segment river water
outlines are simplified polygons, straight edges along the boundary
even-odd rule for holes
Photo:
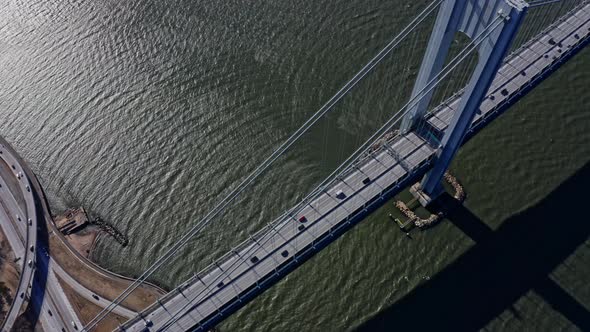
[[[6,0],[0,13],[0,132],[30,164],[46,190],[54,213],[78,205],[115,225],[130,238],[130,245],[123,249],[112,239],[102,238],[93,257],[100,264],[117,272],[136,276],[204,214],[325,101],[424,6],[424,1],[257,1],[38,1]],[[417,329],[484,330],[583,330],[590,305],[590,225],[585,206],[590,174],[590,50],[583,51],[461,149],[451,169],[464,185],[469,195],[464,208],[431,230],[413,232],[410,240],[386,216],[395,212],[390,202],[221,325],[223,331],[316,331]],[[180,255],[153,276],[154,281],[170,287],[206,265],[294,203],[380,125],[400,103],[392,92],[400,89],[399,73],[386,63],[379,73],[308,135],[232,209],[201,232]],[[416,58],[409,47],[401,58]]]

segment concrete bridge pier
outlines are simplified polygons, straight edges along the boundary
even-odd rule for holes
[[[441,70],[445,62],[452,40],[457,32],[465,33],[472,41],[482,40],[477,47],[478,62],[465,89],[458,106],[438,148],[432,170],[424,176],[421,182],[412,187],[411,191],[424,207],[428,205],[443,192],[441,181],[445,172],[460,146],[471,123],[503,60],[529,6],[523,0],[447,0],[441,5],[412,94],[412,98],[419,94]],[[422,120],[427,110],[433,94],[431,90],[406,116],[402,124],[401,132],[408,132],[415,128]]]

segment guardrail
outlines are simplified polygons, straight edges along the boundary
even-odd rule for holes
[[[164,303],[174,297],[185,288],[189,287],[192,283],[200,280],[215,270],[220,269],[220,265],[224,262],[233,258],[240,260],[244,259],[237,253],[250,246],[259,245],[259,241],[275,229],[278,224],[289,222],[292,217],[287,217],[291,212],[286,212],[282,216],[267,224],[246,240],[241,243],[206,267],[195,274],[191,278],[177,286],[174,290],[160,298],[154,303],[144,310],[136,317],[131,319],[124,324],[128,326],[137,322],[159,307]],[[363,211],[373,205],[375,200],[382,198],[387,192],[403,183],[425,167],[430,163],[431,157],[421,162],[408,172],[387,187],[382,189],[374,198],[366,202],[359,210]],[[383,152],[387,152],[387,145],[392,143],[402,135],[396,134],[386,141],[377,149],[367,154],[363,154],[355,161],[359,163],[367,162],[375,156]],[[351,165],[345,169],[331,180],[326,187],[329,188],[335,184],[340,178],[345,177],[356,170],[351,162]],[[312,221],[308,227],[310,227],[316,223],[321,221],[329,213],[343,204],[354,195],[353,194],[340,202],[316,220]],[[316,191],[316,195],[297,204],[291,211],[301,209],[307,204],[319,195],[323,194],[323,191]],[[339,229],[341,224],[348,222],[361,212],[356,211],[347,216],[345,220],[338,223],[335,227]],[[283,244],[280,248],[284,248],[292,240],[303,234],[298,232],[293,238]],[[280,250],[278,248],[265,255],[265,258]],[[382,177],[387,171],[379,175],[376,179]],[[397,164],[393,164],[388,170],[394,168]],[[330,234],[325,232],[320,238]],[[317,237],[313,242],[320,241]],[[240,275],[250,270],[250,268],[240,274]],[[295,253],[294,257],[300,255]]]
[[[26,275],[29,257],[30,236],[31,226],[28,220],[30,220],[29,212],[28,210],[24,221],[26,225],[26,233],[24,247],[24,253],[22,263],[23,268],[19,280],[16,290],[17,292],[14,296],[11,304],[10,309],[7,313],[5,318],[0,325],[0,331],[11,330],[13,322],[9,322],[9,318],[13,315],[17,315],[18,313],[14,314],[13,310],[18,310],[20,312],[21,306],[16,307],[16,304],[20,296],[19,293],[25,279],[26,278],[28,284],[32,278],[24,276]],[[4,158],[3,148],[7,151],[12,154],[5,146],[4,144],[0,144],[0,154],[2,154],[2,158],[8,165],[12,164]],[[19,186],[21,189],[24,197],[27,194],[20,184]],[[28,266],[33,270],[35,257],[33,256],[33,266]],[[15,230],[18,234],[18,225]],[[35,252],[33,248],[33,255]],[[10,326],[6,327],[8,323]],[[28,176],[26,178],[28,181]]]
[[[163,303],[176,296],[178,292],[187,287],[198,279],[201,279],[216,269],[219,269],[219,265],[232,258],[243,259],[237,253],[249,246],[256,245],[257,239],[261,239],[275,228],[279,224],[287,222],[299,211],[327,190],[327,188],[333,187],[338,180],[346,177],[357,169],[362,164],[374,156],[384,152],[388,145],[394,142],[402,136],[398,133],[387,140],[375,150],[362,153],[340,172],[337,174],[324,185],[314,190],[303,200],[277,218],[264,226],[250,237],[233,248],[225,254],[195,274],[188,280],[182,283],[170,292],[163,296],[139,314],[137,318],[130,319],[126,324],[131,324],[138,321],[143,316],[147,315],[158,307]],[[544,29],[507,56],[503,63],[507,63],[523,50],[538,40],[540,36],[544,36],[549,31],[566,20],[575,12],[587,4],[590,0],[584,0],[581,4],[572,9]],[[446,99],[434,109],[426,113],[424,117],[425,120],[460,96],[464,91],[464,87]],[[488,119],[501,106],[506,108],[506,103],[514,99],[511,97],[497,106],[485,116],[480,119],[473,124],[470,133],[477,129],[478,125],[482,119]],[[412,172],[408,172],[401,178],[389,187],[404,182],[407,178],[416,174],[416,170]],[[381,140],[383,136],[372,142],[375,143]],[[524,85],[528,88],[533,84],[528,83]],[[388,190],[384,189],[381,193],[382,194]],[[513,93],[514,97],[519,93]],[[312,223],[312,224],[320,220],[320,218]],[[530,82],[534,81],[536,75]],[[553,67],[553,64],[547,68]]]

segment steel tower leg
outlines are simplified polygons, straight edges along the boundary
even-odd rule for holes
[[[411,94],[410,100],[414,99],[442,69],[448,54],[449,49],[458,29],[467,2],[459,0],[447,0],[441,5],[429,41],[425,54],[423,58],[417,78]],[[412,130],[415,125],[425,114],[434,92],[434,88],[430,92],[426,93],[418,103],[412,107],[402,121],[401,132],[406,133]]]
[[[419,200],[424,207],[443,192],[441,181],[445,172],[460,146],[479,107],[485,94],[488,90],[521,23],[528,5],[523,0],[470,0],[466,1],[454,0],[447,0],[441,8],[430,40],[420,73],[414,91],[419,91],[440,71],[445,59],[453,37],[456,32],[461,31],[472,39],[486,36],[477,48],[478,62],[466,87],[448,128],[446,130],[436,155],[433,169],[425,175],[421,183],[413,186],[411,191]],[[417,123],[422,120],[432,96],[431,92],[422,101],[405,119],[406,123],[402,130],[409,130]]]

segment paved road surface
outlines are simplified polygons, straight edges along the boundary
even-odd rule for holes
[[[47,256],[46,248],[40,245],[36,249],[33,244],[33,249],[28,252],[37,252],[37,261],[34,260],[34,255],[29,255],[33,260],[33,265],[26,264],[28,277],[19,291],[19,301],[15,304],[14,317],[15,319],[23,303],[26,298],[27,290],[30,286],[35,265],[40,269],[42,275],[47,274],[47,284],[44,291],[39,282],[33,285],[34,300],[38,305],[49,295],[48,299],[43,302],[40,318],[44,326],[48,326],[52,330],[60,331],[63,327],[66,330],[74,329],[71,323],[73,321],[79,329],[82,326],[59,284],[56,275],[58,276],[78,293],[91,302],[103,307],[111,303],[101,297],[94,298],[95,294],[73,278],[62,268]],[[32,234],[30,243],[36,243],[36,222],[33,197],[30,191],[30,184],[25,173],[20,170],[17,160],[5,149],[1,156],[8,165],[15,165],[16,169],[14,176],[18,176],[26,201],[27,208],[32,207],[32,211],[23,212],[16,199],[9,189],[4,180],[0,178],[0,199],[7,210],[2,214],[6,220],[12,219],[11,227],[6,227],[12,241],[11,246],[19,248],[19,257],[23,257],[25,239],[23,238],[28,232]],[[113,312],[127,318],[133,317],[136,313],[122,306]],[[33,216],[29,225],[27,224],[28,216]],[[6,327],[11,326],[14,320],[8,321]],[[23,221],[18,221],[16,216],[20,216]],[[28,259],[21,259],[20,262],[28,262]],[[54,300],[62,298],[59,302]],[[38,295],[48,293],[44,296]]]
[[[54,275],[50,272],[47,276],[46,284],[43,284],[43,280],[39,280],[40,273],[47,273],[41,266],[47,266],[48,262],[43,259],[35,259],[35,255],[31,255],[23,264],[35,271],[35,278],[30,277],[34,274],[29,272],[26,276],[29,280],[27,287],[32,291],[27,293],[21,286],[17,297],[21,303],[17,304],[21,307],[26,297],[24,294],[29,293],[32,301],[36,304],[37,308],[41,307],[39,318],[45,331],[75,331],[72,322],[78,327],[82,325],[77,317],[66,296]],[[19,248],[20,254],[30,252],[35,253],[40,250],[36,244],[37,222],[34,198],[31,191],[29,179],[15,156],[5,146],[0,146],[2,160],[8,164],[14,172],[13,176],[17,177],[18,184],[22,189],[26,207],[26,213],[21,209],[15,196],[4,181],[0,196],[4,212],[3,220],[11,222],[13,230],[9,231],[11,237],[10,241],[12,246]],[[27,233],[34,234],[29,236],[35,241],[30,241],[28,249],[26,243]],[[7,225],[6,229],[11,228]]]
[[[28,204],[34,200],[30,190],[28,179],[20,175],[18,165],[10,151],[0,148],[0,159],[8,165],[9,167],[13,165],[9,174],[0,174],[0,209],[2,213],[0,215],[0,225],[5,232],[9,242],[19,260],[18,265],[22,268],[19,282],[12,305],[2,326],[3,329],[10,330],[19,314],[22,310],[30,287],[33,280],[33,276],[35,264],[35,244],[37,241],[36,222],[34,205]],[[16,200],[10,191],[10,188],[5,180],[9,181],[9,179],[3,177],[12,177],[17,180],[18,186],[27,205],[27,213],[15,214],[17,204]],[[15,228],[15,224],[20,224],[23,228],[20,234]],[[34,216],[30,220],[29,216]],[[27,250],[28,246],[32,250]]]
[[[331,241],[332,232],[350,221],[350,215],[360,215],[368,204],[379,200],[383,193],[401,189],[397,187],[411,174],[421,174],[436,151],[413,132],[386,143],[384,148],[357,164],[358,168],[342,176],[326,192],[318,193],[312,201],[298,207],[296,215],[283,217],[223,257],[216,263],[181,285],[144,311],[141,317],[136,317],[124,325],[125,331],[142,331],[146,330],[163,331],[185,331],[191,329],[206,330],[213,324],[235,310],[298,264],[297,260],[314,247]],[[536,42],[530,44],[512,57],[507,58],[507,62],[499,71],[471,127],[474,132],[502,111],[541,80],[578,49],[587,43],[590,33],[590,5],[586,5],[571,13],[566,20],[559,22]],[[452,107],[443,105],[430,114],[429,122],[433,128],[443,132],[452,116]]]

